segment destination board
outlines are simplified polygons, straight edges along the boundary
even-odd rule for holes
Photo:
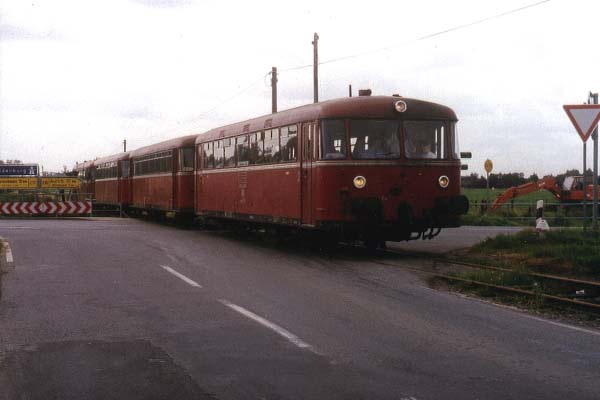
[[[0,176],[38,176],[38,164],[4,164],[0,166]]]
[[[66,189],[76,189],[81,187],[81,183],[79,178],[71,177],[61,177],[45,178],[47,177],[43,178],[42,177],[41,188],[47,189],[45,188]]]
[[[4,178],[0,177],[0,189],[37,189],[37,178]]]

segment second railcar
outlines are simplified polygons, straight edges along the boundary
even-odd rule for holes
[[[181,216],[193,215],[194,207],[194,146],[196,135],[191,135],[170,140],[135,150],[131,154],[131,162],[133,169],[131,180],[131,203],[130,208],[136,211],[148,211],[160,213],[174,213]]]

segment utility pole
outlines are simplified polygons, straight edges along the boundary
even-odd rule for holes
[[[598,234],[598,127],[597,125],[592,134],[593,144],[593,207],[592,205],[593,213],[592,211],[593,219],[593,228],[595,233]],[[592,100],[592,104],[598,104],[598,93],[592,93],[590,92],[588,97]]]
[[[312,43],[313,45],[313,53],[314,57],[313,74],[314,96],[314,103],[318,103],[318,43],[319,37],[317,33],[315,31],[314,35],[314,39]]]
[[[277,112],[277,80],[278,82],[277,75],[277,69],[276,67],[272,67],[271,77],[272,97],[272,112],[273,114]]]
[[[124,139],[123,142],[123,152],[126,152],[126,139]]]
[[[349,97],[352,97],[352,86],[353,85],[349,84]]]

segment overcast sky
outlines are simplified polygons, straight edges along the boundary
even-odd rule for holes
[[[272,66],[279,67],[279,110],[312,102],[312,67],[292,69],[312,64],[312,33],[319,33],[320,81],[319,98],[323,100],[347,96],[348,88],[371,88],[376,95],[393,93],[446,104],[458,114],[461,150],[474,152],[469,171],[482,173],[486,157],[494,161],[494,172],[555,173],[582,166],[582,142],[562,109],[563,104],[582,104],[590,91],[600,92],[600,56],[598,40],[600,2],[596,0],[550,0],[526,9],[432,37],[424,37],[531,5],[541,0],[466,1],[420,0],[326,2],[309,0],[298,1],[124,0],[1,0],[0,13],[0,159],[15,159],[42,164],[46,170],[62,170],[62,166],[119,152],[126,137],[129,149],[270,113],[271,107],[269,75]]]

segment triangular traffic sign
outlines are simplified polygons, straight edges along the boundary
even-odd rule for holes
[[[584,142],[586,142],[589,137],[600,121],[600,105],[594,104],[586,104],[582,105],[562,105],[569,118]]]

